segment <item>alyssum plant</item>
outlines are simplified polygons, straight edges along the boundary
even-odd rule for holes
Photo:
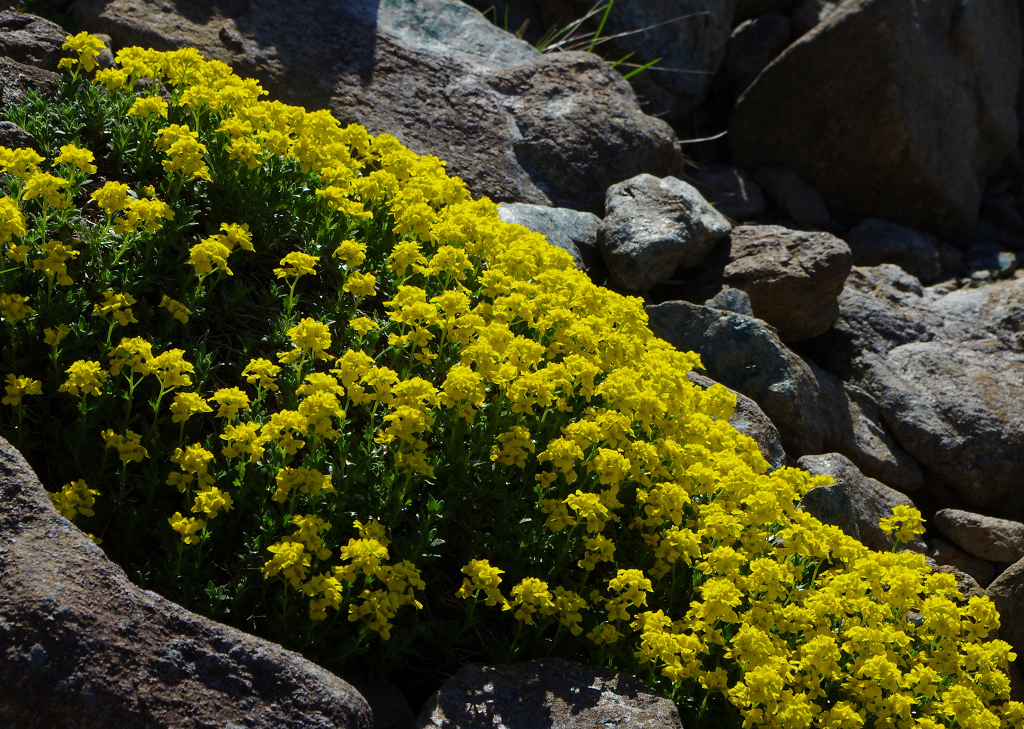
[[[754,442],[727,424],[735,399],[721,386],[701,391],[686,375],[700,360],[651,336],[640,301],[596,287],[540,236],[501,222],[492,201],[473,199],[437,158],[416,156],[392,138],[262,98],[261,87],[191,50],[163,53],[126,47],[112,69],[96,70],[99,40],[82,33],[68,39],[67,75],[50,101],[33,97],[7,114],[34,134],[40,151],[0,149],[6,196],[0,199],[0,312],[6,385],[2,429],[37,467],[59,511],[86,529],[138,582],[198,611],[274,639],[336,670],[349,660],[382,669],[439,655],[498,661],[557,655],[630,672],[677,700],[688,726],[707,724],[835,729],[1023,726],[1024,706],[1008,699],[1008,643],[985,639],[1000,622],[987,597],[962,602],[952,577],[927,570],[921,554],[874,552],[794,507],[802,493],[821,480],[789,467],[770,473]],[[882,525],[900,542],[922,531],[918,512],[902,508]]]

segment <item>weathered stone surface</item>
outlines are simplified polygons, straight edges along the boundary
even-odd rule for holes
[[[817,486],[809,490],[798,503],[798,507],[809,513],[823,523],[839,527],[845,534],[856,539],[861,539],[856,513],[849,495],[846,480],[838,479],[831,484],[824,486]]]
[[[62,48],[68,33],[57,24],[34,15],[13,10],[2,10],[0,14],[0,55],[17,62],[51,71],[57,71],[57,65],[61,57],[68,55]]]
[[[735,313],[750,317],[754,317],[753,311],[749,296],[745,291],[726,286],[713,297],[704,302],[704,306]]]
[[[257,77],[274,98],[311,109],[327,108],[343,123],[359,123],[375,134],[392,133],[416,153],[437,155],[448,161],[447,171],[464,179],[476,195],[487,195],[497,201],[525,202],[601,212],[606,187],[643,172],[668,176],[681,170],[681,158],[668,123],[642,113],[631,88],[618,72],[595,55],[579,53],[543,54],[488,22],[479,12],[456,0],[357,0],[341,3],[326,0],[286,3],[258,0],[212,4],[191,0],[161,5],[122,0],[78,0],[70,10],[79,27],[109,34],[117,46],[137,45],[165,50],[191,46],[247,75]]]
[[[51,94],[55,89],[58,75],[53,72],[13,61],[6,58],[0,57],[0,107],[4,107],[21,102],[25,97],[28,91],[32,90],[45,96]]]
[[[680,717],[672,701],[653,692],[631,676],[600,668],[593,668],[556,658],[546,658],[523,663],[489,666],[470,665],[463,668],[454,676],[428,701],[414,725],[415,729],[463,729],[504,726],[519,729],[604,729],[608,727],[636,727],[640,729],[682,729]]]
[[[715,164],[693,171],[688,171],[687,175],[702,196],[727,218],[740,222],[754,219],[765,212],[766,204],[760,188],[747,171],[740,168]]]
[[[1014,105],[1021,65],[1021,29],[1015,0],[963,4],[958,0],[937,0],[923,4],[894,0],[849,0],[777,57],[737,100],[728,128],[735,161],[747,167],[781,163],[791,168],[822,196],[834,218],[849,224],[868,217],[891,220],[953,239],[965,237],[977,218],[983,185],[1016,143],[1018,128]]]
[[[838,452],[850,459],[861,472],[901,492],[913,492],[921,488],[924,482],[921,467],[894,439],[882,423],[878,404],[868,393],[856,386],[842,381],[812,363],[808,363],[820,387],[824,426],[822,449],[826,452]]]
[[[499,206],[499,215],[504,222],[521,225],[534,232],[543,234],[550,243],[567,251],[572,255],[577,268],[589,273],[603,270],[604,265],[596,244],[597,231],[601,220],[596,215],[565,208],[556,208],[520,203],[504,203]]]
[[[790,44],[790,22],[787,15],[778,11],[768,11],[742,23],[734,30],[728,42],[725,55],[714,82],[714,92],[717,99],[734,100],[774,58]]]
[[[939,564],[951,565],[970,575],[983,587],[987,586],[996,575],[996,568],[989,562],[974,556],[941,539],[933,539],[929,545],[928,556],[933,559]]]
[[[1024,656],[1024,560],[1020,560],[1006,569],[987,587],[986,592],[994,602],[1000,614],[1000,638],[1010,643],[1018,656]],[[1019,657],[1017,663],[1021,665]]]
[[[946,574],[951,574],[957,579],[957,589],[961,596],[961,600],[957,604],[961,606],[965,605],[969,602],[970,598],[976,596],[981,597],[987,595],[986,590],[982,588],[972,576],[952,565],[946,565],[940,564],[930,557],[926,557],[926,566],[930,567],[934,572]]]
[[[644,174],[612,186],[607,191],[605,217],[598,229],[597,242],[608,268],[609,277],[615,285],[631,292],[645,292],[657,283],[668,279],[678,267],[688,268],[697,265],[718,241],[727,235],[732,227],[727,220],[704,200],[694,187],[673,177],[659,178]]]
[[[829,212],[821,196],[792,170],[783,166],[762,166],[754,174],[754,178],[788,218],[798,225],[822,229],[828,227],[830,220]]]
[[[702,301],[714,295],[725,285],[745,291],[750,298],[754,315],[777,328],[780,338],[786,342],[795,342],[822,334],[834,324],[839,314],[838,299],[851,268],[849,248],[843,241],[828,233],[795,231],[778,226],[738,226],[695,268],[678,272],[670,285],[673,292],[690,301]]]
[[[844,237],[850,248],[855,266],[875,266],[885,263],[895,264],[911,275],[926,283],[938,277],[942,269],[936,239],[932,236],[892,222],[874,219],[863,221],[848,232]]]
[[[10,149],[27,148],[37,149],[36,141],[33,136],[14,123],[9,121],[0,122],[0,146],[6,147]]]
[[[770,11],[786,11],[798,4],[801,0],[740,0],[733,22],[741,22]]]
[[[369,729],[372,723],[368,705],[355,690],[336,676],[277,645],[202,618],[154,594],[135,587],[87,536],[57,513],[29,465],[8,442],[0,438],[0,618],[0,724],[27,729],[73,726],[85,729],[227,726],[308,729]]]
[[[898,505],[914,506],[909,498],[876,480],[863,475],[849,459],[838,453],[803,456],[798,461],[798,467],[805,469],[813,475],[830,475],[837,481],[843,481],[856,516],[861,542],[873,550],[886,551],[892,546],[889,537],[879,528],[879,520],[893,516],[893,508]],[[919,539],[904,547],[924,554],[928,547]]]
[[[771,327],[756,319],[682,301],[674,301],[646,307],[652,331],[681,350],[699,352],[711,378],[753,399],[777,427],[786,452],[795,456],[820,452],[823,427],[819,387],[808,365],[784,345]]]
[[[1024,524],[1019,522],[995,518],[956,509],[944,509],[935,513],[931,520],[932,525],[942,534],[961,549],[978,558],[999,564],[1007,565],[1024,558]]]
[[[770,465],[770,471],[783,467],[786,463],[786,455],[783,448],[778,430],[756,402],[735,390],[729,390],[737,396],[736,407],[733,416],[728,420],[738,431],[752,438],[758,445],[759,450]],[[712,379],[691,371],[687,374],[691,382],[706,389],[717,383]]]

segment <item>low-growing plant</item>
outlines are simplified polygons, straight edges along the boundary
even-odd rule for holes
[[[701,362],[651,335],[641,301],[597,287],[541,236],[501,221],[491,200],[474,200],[436,157],[414,155],[393,137],[340,126],[332,116],[261,99],[264,90],[190,49],[167,53],[125,47],[110,70],[95,69],[99,40],[81,33],[68,39],[67,73],[52,99],[32,97],[6,114],[33,134],[40,149],[0,149],[6,196],[0,199],[0,320],[6,376],[2,429],[38,471],[60,512],[86,530],[139,583],[204,614],[283,643],[335,671],[351,663],[384,671],[415,663],[453,669],[459,660],[520,660],[552,654],[630,672],[677,701],[687,726],[856,727],[1021,727],[1024,707],[1008,700],[1008,643],[986,639],[1000,621],[987,597],[962,602],[951,575],[932,573],[918,553],[876,553],[794,506],[807,489],[826,480],[789,467],[770,472],[755,443],[728,424],[736,400],[724,387],[696,388],[686,374]],[[916,510],[901,507],[881,526],[904,543],[923,530]]]

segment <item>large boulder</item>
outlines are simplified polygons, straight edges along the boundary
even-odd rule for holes
[[[874,268],[854,268],[840,299],[840,318],[833,330],[806,347],[825,368],[863,388],[877,400],[883,422],[901,446],[960,497],[965,508],[1015,520],[1024,516],[1020,495],[1024,477],[1024,367],[1024,279],[953,291],[923,289],[915,278],[888,264]]]
[[[352,687],[329,672],[276,645],[195,615],[155,594],[135,587],[86,535],[57,513],[41,483],[18,451],[0,437],[0,623],[0,724],[21,729],[73,726],[85,729],[144,729],[203,726],[279,729],[369,729],[372,724],[369,706]]]
[[[851,268],[850,251],[845,242],[828,233],[795,231],[778,226],[748,226],[738,226],[695,268],[678,271],[669,285],[654,292],[659,299],[669,293],[693,302],[705,301],[727,286],[745,291],[750,298],[754,315],[776,328],[781,339],[788,343],[810,338],[824,333],[835,323],[839,313],[838,299]]]
[[[890,538],[880,529],[879,520],[892,516],[894,507],[898,505],[914,506],[909,498],[874,479],[864,476],[849,459],[838,453],[802,456],[796,464],[813,475],[829,475],[836,481],[842,481],[856,517],[861,542],[871,549],[886,552],[891,546]],[[924,554],[928,548],[924,542],[918,539],[903,547]]]
[[[13,10],[2,10],[0,14],[0,55],[21,64],[37,67],[49,71],[58,71],[58,61],[67,54],[62,47],[66,39],[67,32],[57,24],[34,15]]]
[[[753,399],[777,427],[786,452],[794,456],[821,452],[823,419],[818,385],[808,365],[781,342],[773,328],[758,319],[682,301],[672,301],[646,307],[650,328],[655,334],[683,351],[694,351],[701,355],[708,377]]]
[[[1001,565],[1009,565],[1024,558],[1024,524],[1014,521],[995,518],[956,509],[944,509],[935,513],[931,520],[933,526],[952,542],[968,553],[978,558]]]
[[[702,197],[693,186],[673,177],[659,178],[644,173],[607,189],[605,208],[607,214],[598,229],[597,243],[608,269],[609,277],[613,285],[630,292],[645,292],[658,283],[671,277],[677,268],[690,268],[700,263],[715,244],[730,232],[732,225]]]
[[[1000,638],[1010,643],[1018,656],[1017,667],[1024,667],[1024,607],[1024,558],[1006,569],[987,587],[986,591],[996,605],[1000,615]]]
[[[748,167],[784,163],[821,194],[833,216],[849,224],[864,218],[882,218],[925,230],[944,238],[964,239],[976,221],[985,182],[1017,142],[1018,126],[1014,106],[1021,66],[1022,37],[1016,0],[907,2],[903,0],[848,0],[781,54],[755,80],[737,102],[729,123],[729,137],[736,162]]]
[[[788,16],[781,11],[768,11],[742,23],[734,30],[729,40],[722,64],[715,78],[713,89],[716,98],[732,102],[775,57],[789,45],[791,28]]]
[[[564,208],[555,208],[524,203],[504,203],[499,206],[499,215],[504,222],[521,225],[534,232],[540,233],[553,245],[567,251],[572,255],[576,267],[593,276],[605,268],[597,247],[597,231],[601,221],[595,214]]]
[[[983,587],[991,583],[996,574],[996,567],[989,562],[966,552],[954,545],[941,539],[936,538],[929,543],[928,557],[932,559],[939,564],[952,566],[970,575]]]
[[[869,219],[861,222],[844,236],[853,256],[853,266],[875,266],[885,263],[895,264],[911,275],[926,283],[939,277],[942,269],[936,239],[932,236],[892,222],[874,219]]]
[[[465,180],[475,195],[487,195],[498,201],[525,202],[601,212],[606,188],[643,172],[665,176],[681,171],[681,157],[668,123],[643,114],[629,85],[615,69],[595,55],[582,53],[542,54],[523,41],[489,23],[479,12],[456,0],[366,0],[281,3],[265,0],[211,4],[194,0],[157,4],[120,0],[80,0],[69,10],[82,29],[109,34],[116,46],[139,45],[165,50],[191,46],[247,75],[258,78],[274,99],[311,108],[327,108],[343,123],[359,123],[375,134],[392,133],[416,153],[437,155],[448,161],[448,172]]]
[[[468,729],[474,727],[512,727],[518,729],[550,728],[563,729],[605,729],[616,726],[649,729],[683,729],[677,708],[671,700],[652,691],[631,676],[603,668],[594,668],[557,658],[545,658],[522,663],[489,666],[469,665],[447,680],[427,702],[414,725],[414,729]]]

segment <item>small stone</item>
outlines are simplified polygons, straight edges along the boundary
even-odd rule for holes
[[[931,523],[941,533],[957,546],[975,557],[998,564],[1007,565],[1024,558],[1024,523],[991,517],[956,509],[944,509],[937,512],[932,518]]]
[[[827,208],[820,195],[789,168],[778,166],[767,166],[759,168],[754,174],[754,178],[776,203],[785,215],[798,225],[824,229],[830,225],[830,216]]]
[[[754,316],[749,296],[745,291],[726,286],[715,296],[704,303],[705,306],[735,313],[750,317]]]

